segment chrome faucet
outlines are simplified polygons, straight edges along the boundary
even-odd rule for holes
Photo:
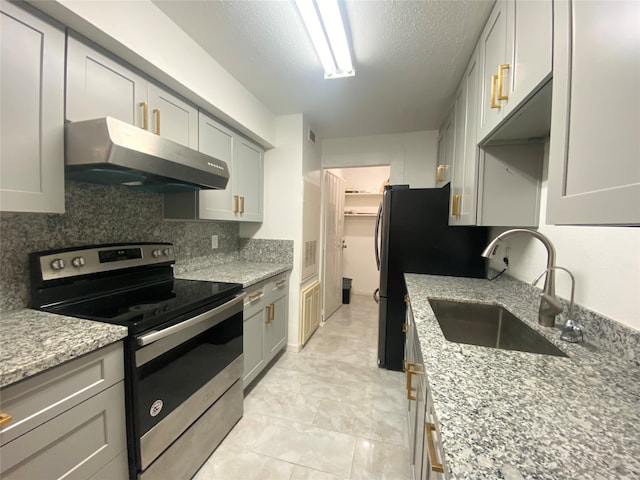
[[[546,276],[541,296],[538,317],[538,323],[543,326],[552,327],[555,323],[555,316],[560,313],[563,309],[561,302],[555,297],[555,250],[549,238],[539,232],[531,230],[519,228],[506,231],[500,234],[493,239],[481,254],[483,257],[488,258],[494,254],[497,247],[502,241],[512,236],[520,234],[528,234],[541,241],[544,245],[547,251],[547,269],[548,273]]]
[[[584,327],[573,320],[574,295],[575,287],[575,279],[572,273],[566,268],[558,266],[546,268],[536,279],[532,284],[534,287],[542,277],[542,276],[554,270],[562,270],[568,273],[571,279],[571,285],[570,302],[567,316],[567,320],[561,334],[560,338],[565,341],[573,343],[584,341],[583,330],[584,332]]]

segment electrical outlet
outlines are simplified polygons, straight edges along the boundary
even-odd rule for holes
[[[218,239],[218,235],[212,235],[211,238],[211,248],[213,249],[217,249],[219,246]]]

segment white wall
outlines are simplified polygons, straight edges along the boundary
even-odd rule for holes
[[[326,139],[322,141],[322,168],[391,165],[391,174],[390,183],[395,184],[407,183],[414,188],[427,188],[435,186],[435,173],[437,162],[437,144],[438,130],[406,133],[343,138]]]
[[[380,192],[384,181],[390,180],[390,166],[378,166],[374,167],[369,167],[341,168],[331,169],[332,173],[345,180],[346,188],[361,192]]]
[[[29,2],[39,9],[120,57],[179,93],[264,146],[269,147],[275,145],[275,116],[243,86],[149,0],[121,1],[93,0],[48,0]]]
[[[262,224],[240,223],[240,236],[244,238],[279,239],[294,240],[293,270],[290,275],[288,329],[288,346],[296,351],[299,345],[299,311],[301,275],[302,235],[303,179],[302,174],[303,152],[303,116],[299,114],[276,117],[276,148],[265,153],[264,194],[264,215]]]
[[[548,169],[548,143],[545,150],[541,203],[540,225],[538,231],[549,237],[556,248],[556,264],[570,270],[576,278],[575,299],[577,303],[634,329],[640,330],[640,228],[632,227],[559,226],[546,225],[546,204]],[[514,277],[527,282],[533,281],[546,266],[546,251],[540,241],[523,237],[514,237],[503,244],[510,245],[510,266],[509,273]],[[570,281],[566,272],[558,271],[556,275],[556,290],[558,295],[568,299],[570,295]],[[499,250],[492,265],[500,269],[504,250]],[[491,233],[495,235],[507,229],[493,228]]]

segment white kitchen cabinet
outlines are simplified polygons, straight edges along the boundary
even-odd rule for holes
[[[50,22],[28,6],[2,1],[1,5],[0,52],[0,68],[2,72],[0,99],[0,210],[18,212],[64,213],[64,147],[63,143],[64,113],[64,32],[58,25]]]
[[[149,81],[130,66],[70,31],[67,42],[67,79],[66,120],[77,121],[110,116],[153,132],[163,137],[194,149],[198,148],[198,111],[196,107],[172,93],[167,89]]]
[[[451,170],[454,156],[455,134],[455,108],[452,108],[439,132],[438,143],[438,164],[436,168],[436,186],[441,187],[451,181]]]
[[[278,353],[286,346],[288,326],[288,284],[287,273],[277,275],[271,279],[261,282],[246,289],[247,296],[245,297],[243,317],[244,321],[243,342],[244,368],[243,381],[245,388],[251,383]]]
[[[478,196],[478,148],[476,139],[479,99],[479,77],[478,48],[476,48],[472,55],[456,93],[455,104],[455,138],[454,155],[452,168],[451,195],[449,225],[475,225]]]
[[[405,360],[407,380],[408,414],[410,459],[413,467],[413,480],[441,480],[446,478],[442,447],[438,432],[438,426],[431,396],[429,383],[426,374],[418,336],[409,299],[407,303],[407,310],[405,328],[406,332],[405,355]]]
[[[203,112],[200,112],[199,127],[199,151],[226,162],[229,170],[230,179],[225,190],[204,190],[193,192],[165,195],[164,200],[164,216],[168,219],[187,219],[262,222],[263,215],[264,152],[260,147],[238,135]]]
[[[128,472],[127,468],[122,343],[118,342],[2,389],[2,412],[12,418],[1,427],[2,461],[0,477],[8,479],[17,478],[75,478],[82,479],[107,474],[114,480],[127,478]]]
[[[640,28],[640,3],[619,1],[609,2],[570,2],[558,0],[554,2],[554,69],[552,111],[552,128],[550,142],[547,224],[585,224],[640,225]]]
[[[531,1],[527,0],[497,0],[479,40],[479,49],[481,72],[481,98],[477,139],[480,144],[506,119],[517,110],[548,81],[552,73],[552,0]]]

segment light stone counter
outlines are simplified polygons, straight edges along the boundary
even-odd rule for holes
[[[205,268],[184,272],[176,275],[177,278],[192,280],[200,280],[240,283],[246,288],[274,276],[292,269],[292,265],[283,263],[263,263],[239,261],[229,262]]]
[[[127,335],[127,327],[64,316],[30,309],[21,309],[0,314],[0,388],[8,385],[120,340]]]
[[[493,281],[474,279],[404,274],[442,440],[448,474],[453,479],[640,479],[640,368],[637,363],[601,347],[565,343],[559,340],[560,327],[547,328],[537,325],[538,290],[505,276]],[[438,298],[500,304],[541,333],[570,357],[566,358],[453,343],[444,338],[427,298]],[[586,339],[594,340],[594,333],[587,328]]]

